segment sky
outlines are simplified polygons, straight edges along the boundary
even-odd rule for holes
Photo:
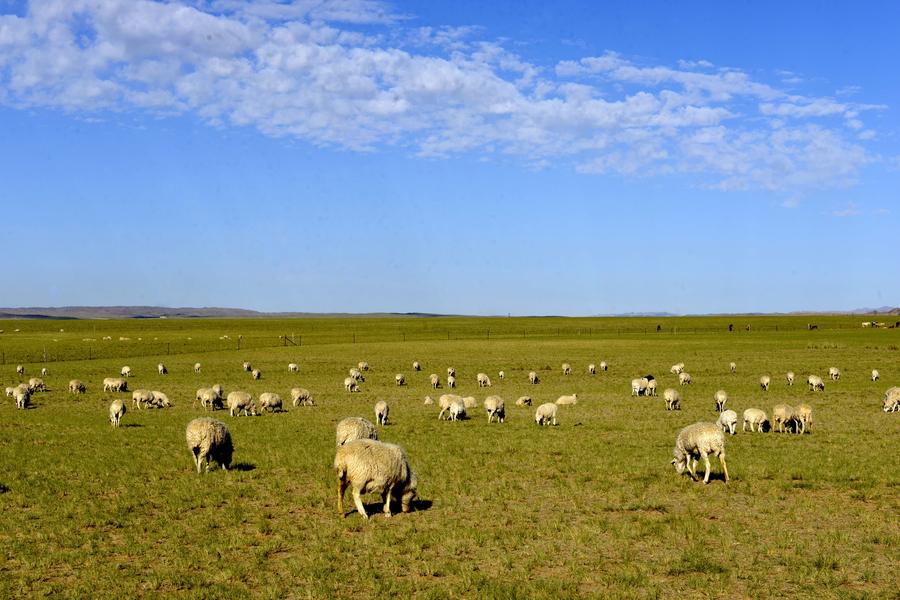
[[[588,315],[664,311],[678,314],[842,310],[900,304],[900,136],[900,76],[894,63],[900,54],[900,2],[537,2],[326,0],[273,1],[203,0],[0,0],[0,200],[6,256],[0,306],[135,305],[240,307],[265,311],[354,312],[420,312],[497,315]]]

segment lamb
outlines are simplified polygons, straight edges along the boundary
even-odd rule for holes
[[[893,412],[900,411],[900,387],[895,386],[888,389],[885,393],[883,399],[883,412]]]
[[[364,361],[360,361],[358,364],[358,369],[361,371],[367,371],[369,370],[369,366],[368,362]]]
[[[213,388],[202,388],[197,390],[196,397],[196,401],[199,401],[202,406],[207,409],[215,410],[223,408],[222,397]]]
[[[124,377],[128,377],[132,376],[132,371],[130,367],[128,366],[123,366],[120,372],[121,376]]]
[[[227,405],[229,409],[230,416],[234,417],[237,412],[238,417],[243,412],[244,416],[256,415],[256,405],[249,393],[241,391],[233,391],[227,395]]]
[[[202,367],[201,363],[198,362],[194,364],[193,369],[196,374],[197,374],[201,373],[201,369]]]
[[[556,401],[556,405],[573,405],[577,404],[577,394],[570,395],[563,395],[559,397]]]
[[[724,409],[724,405],[725,405],[728,399],[727,393],[723,390],[718,390],[714,395],[715,402],[716,406],[716,411],[721,413]]]
[[[385,401],[381,400],[375,404],[374,410],[376,418],[376,423],[384,427],[387,424],[389,412],[389,406]]]
[[[301,406],[315,406],[315,402],[311,395],[310,391],[304,388],[296,387],[291,389],[292,404],[294,407]]]
[[[336,446],[340,447],[355,440],[364,439],[378,440],[377,432],[374,424],[362,417],[348,417],[343,419],[337,424],[336,431]]]
[[[417,372],[420,371],[421,371],[421,366],[419,362],[420,361],[414,361],[412,364],[412,369]]]
[[[164,375],[168,374],[167,368],[163,363],[159,363],[158,366],[158,374],[160,375]]]
[[[636,378],[631,381],[631,396],[640,396],[644,395],[647,385],[650,382],[644,378]]]
[[[6,386],[5,391],[7,397],[13,398],[15,394],[15,387],[7,387]]]
[[[505,419],[505,404],[502,398],[495,395],[485,397],[484,403],[484,407],[486,410],[489,424],[490,424],[495,416],[497,418],[499,423],[504,423]]]
[[[448,367],[447,369],[447,373],[448,377],[456,377],[456,371],[454,367]]]
[[[395,375],[395,381],[397,386],[401,386],[405,385],[405,375],[399,373]]]
[[[834,381],[840,380],[841,374],[840,370],[836,367],[831,366],[828,370],[828,374],[830,378]]]
[[[440,420],[442,419],[445,411],[449,411],[451,404],[458,401],[461,401],[461,397],[455,394],[445,394],[440,396],[438,401],[440,409],[441,409],[438,418]]]
[[[681,386],[687,385],[692,383],[692,379],[691,375],[685,372],[683,372],[679,374],[679,382]]]
[[[351,377],[344,378],[344,387],[347,392],[359,392],[360,389],[355,379]]]
[[[437,374],[433,373],[429,376],[429,377],[432,389],[436,389],[440,387],[440,378]]]
[[[743,413],[743,418],[742,431],[746,431],[747,425],[749,424],[751,432],[757,431],[758,432],[763,432],[763,427],[767,419],[766,413],[760,409],[752,408],[748,408]]]
[[[734,362],[730,362],[729,364],[729,368],[731,373],[734,374],[736,373],[736,363]]]
[[[564,376],[570,375],[571,371],[571,367],[569,363],[563,363],[562,366],[562,372]]]
[[[477,382],[479,387],[491,387],[490,379],[487,374],[483,373],[477,373]]]
[[[695,482],[699,480],[696,474],[696,466],[699,458],[704,459],[705,467],[704,483],[708,484],[710,471],[709,454],[717,456],[724,472],[724,477],[726,484],[729,480],[725,455],[725,439],[723,430],[716,424],[704,422],[699,422],[683,428],[678,434],[673,452],[673,458],[671,462],[679,474],[684,473],[685,467]]]
[[[607,371],[608,369],[608,365],[606,361],[601,361],[600,366],[600,370],[603,371]]]
[[[532,398],[529,396],[521,396],[516,400],[515,404],[518,406],[531,406],[532,404]]]
[[[288,371],[292,373],[295,373],[299,371],[299,365],[296,363],[289,363],[288,366]]]
[[[769,375],[762,375],[759,380],[760,388],[764,391],[768,391],[771,379]]]
[[[794,415],[794,409],[790,405],[782,404],[778,404],[773,408],[772,429],[777,430],[783,433],[790,426],[796,428],[796,425]]]
[[[461,420],[466,418],[466,408],[463,402],[459,401],[455,401],[450,404],[448,411],[449,411],[449,420],[454,421]]]
[[[392,498],[400,500],[402,512],[409,513],[413,501],[417,495],[417,476],[410,466],[406,455],[401,447],[373,440],[356,440],[338,448],[334,462],[334,466],[338,482],[338,510],[344,516],[343,496],[347,486],[351,487],[354,501],[358,512],[368,521],[368,517],[360,495],[366,493],[379,492],[382,496],[385,517],[391,517],[390,502]]]
[[[103,383],[104,391],[123,392],[127,392],[127,381],[123,378],[104,378]]]
[[[872,382],[876,382],[880,379],[880,374],[878,370],[877,369],[873,369],[871,373],[871,380]]]
[[[447,379],[447,387],[450,388],[455,388],[456,386],[456,380],[455,376],[448,376]]]
[[[557,418],[558,406],[553,403],[544,403],[537,407],[535,414],[535,421],[537,425],[557,425]]]
[[[152,397],[151,406],[155,408],[168,408],[172,406],[172,405],[168,397],[165,393],[158,391],[152,391]]]
[[[259,409],[261,413],[268,409],[272,412],[280,412],[284,411],[282,398],[277,393],[265,392],[259,395]]]
[[[648,381],[647,386],[645,391],[645,395],[652,396],[657,396],[657,381],[654,379]]]
[[[666,410],[680,410],[680,400],[681,400],[679,392],[673,388],[667,388],[664,392],[664,398],[666,406]]]
[[[426,396],[423,404],[427,406],[433,405],[434,403],[433,399],[429,396]]]
[[[672,365],[670,369],[670,372],[675,375],[680,375],[684,370],[684,363],[679,363]]]
[[[795,433],[804,434],[812,424],[812,407],[805,403],[797,406],[794,413],[795,423]]]
[[[250,362],[244,362],[242,363],[242,367],[243,371],[247,372],[251,372],[252,370],[252,366]]]
[[[737,413],[732,410],[726,410],[720,413],[717,423],[723,430],[728,432],[732,435],[736,435]]]
[[[539,378],[536,372],[534,371],[530,371],[528,375],[529,383],[533,385],[539,383]]]
[[[471,396],[462,397],[461,401],[465,409],[477,408],[478,404],[476,398]]]
[[[809,375],[807,380],[808,384],[810,390],[815,391],[824,391],[825,387],[824,382],[820,376],[814,375]]]
[[[787,384],[788,386],[792,386],[794,382],[795,376],[794,372],[789,370],[786,374],[786,378]]]
[[[261,371],[258,369],[253,369],[251,372],[252,379],[257,380],[261,379]]]
[[[505,372],[502,370],[498,372],[498,377],[501,381],[502,380],[505,378]]]
[[[233,453],[233,446],[230,433],[226,425],[220,421],[209,417],[199,417],[189,422],[186,428],[186,441],[197,468],[197,473],[201,474],[201,467],[205,460],[207,473],[212,459],[225,470],[230,467]]]
[[[115,399],[109,407],[109,420],[113,428],[118,428],[120,425],[120,421],[126,410],[126,404],[124,400],[120,399]]]

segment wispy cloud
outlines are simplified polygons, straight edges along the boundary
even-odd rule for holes
[[[864,144],[874,135],[864,126],[863,113],[884,107],[792,94],[737,69],[719,67],[706,60],[681,60],[675,66],[647,63],[612,52],[551,65],[535,64],[495,40],[478,39],[484,31],[477,27],[407,27],[409,17],[376,0],[299,0],[294,2],[218,0],[156,2],[145,0],[46,0],[30,2],[24,16],[0,15],[0,103],[17,108],[46,107],[85,117],[133,110],[158,115],[193,113],[215,126],[251,126],[266,135],[290,137],[315,144],[366,152],[393,145],[427,157],[473,154],[480,158],[514,156],[530,167],[563,162],[581,173],[615,173],[631,177],[689,174],[702,186],[724,189],[796,189],[846,185],[854,181],[860,168],[874,159]]]
[[[845,207],[841,209],[833,210],[831,214],[836,217],[842,218],[859,216],[861,212],[858,206],[855,202],[849,202]]]

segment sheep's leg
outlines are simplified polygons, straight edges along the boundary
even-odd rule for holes
[[[690,475],[695,482],[699,479],[696,475],[696,461],[692,459],[689,455],[686,459],[686,466]]]
[[[727,464],[726,464],[724,452],[719,455],[719,459],[723,469],[726,483],[730,480],[727,468]]]
[[[391,488],[387,488],[382,494],[383,502],[383,510],[385,517],[392,517],[390,505],[392,495]]]
[[[338,508],[339,512],[342,516],[346,516],[344,512],[343,498],[346,487],[346,481],[342,478],[338,478]]]
[[[361,499],[361,490],[357,488],[353,488],[353,494],[354,502],[356,506],[359,513],[367,520],[369,518],[365,510],[364,504]]]
[[[707,453],[702,453],[702,457],[704,461],[705,467],[704,483],[708,483],[709,479],[709,475],[711,468],[709,459]]]

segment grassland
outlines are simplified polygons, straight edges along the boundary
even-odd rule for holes
[[[300,320],[0,321],[0,385],[19,383],[14,364],[25,356],[26,378],[47,365],[50,392],[34,396],[32,409],[17,412],[11,398],[0,404],[0,596],[243,598],[426,597],[566,598],[571,597],[744,597],[897,598],[900,531],[900,419],[879,409],[884,389],[900,383],[900,330],[859,329],[857,317],[816,317],[820,330],[806,331],[807,317],[687,319],[308,319]],[[390,402],[392,422],[378,435],[405,448],[421,482],[418,511],[390,519],[337,515],[333,472],[334,424],[345,415],[372,416],[376,399]],[[713,392],[727,389],[730,409],[770,408],[779,402],[812,404],[815,418],[811,435],[741,434],[727,438],[730,484],[717,477],[707,487],[675,473],[668,461],[677,430],[697,420],[715,420]],[[218,381],[228,390],[287,392],[298,384],[313,390],[318,406],[252,418],[217,417],[227,422],[235,439],[235,470],[197,475],[184,445],[184,425],[203,410],[191,406],[195,389]],[[507,404],[507,423],[488,425],[481,410],[464,423],[437,422],[435,408],[422,405],[431,371],[444,375],[451,364],[458,370],[459,392],[483,399],[474,375],[485,370]],[[100,381],[128,363],[135,373],[129,386],[165,390],[176,406],[167,410],[129,410],[119,431],[109,427],[105,409],[116,394],[103,394]],[[630,398],[630,379],[653,372],[663,388],[676,386],[668,366],[681,360],[695,382],[682,390],[683,411],[665,412],[662,399]],[[579,404],[562,408],[559,427],[536,428],[532,410],[510,406],[520,394],[548,402],[563,394],[578,393]],[[365,359],[372,367],[360,394],[347,395],[340,386],[347,369]],[[807,373],[824,374],[835,364],[844,376],[816,395],[803,384]],[[88,382],[88,395],[75,399],[64,391],[73,376]],[[239,370],[244,359],[264,372],[259,382]],[[590,377],[586,365],[608,360],[611,371]],[[782,378],[789,368],[798,374],[798,384],[789,389]],[[768,394],[756,384],[764,372],[774,379]],[[526,372],[539,370],[542,384],[529,386]],[[560,363],[571,362],[575,373],[563,378]],[[394,386],[397,372],[405,373],[409,386]],[[367,497],[370,512],[379,510],[380,498]],[[869,382],[871,368],[880,369],[882,381]],[[160,360],[169,367],[169,376],[156,375]],[[287,373],[287,362],[300,363],[299,374]],[[424,371],[412,373],[412,360],[420,360]],[[197,360],[204,365],[200,376],[190,370]]]

